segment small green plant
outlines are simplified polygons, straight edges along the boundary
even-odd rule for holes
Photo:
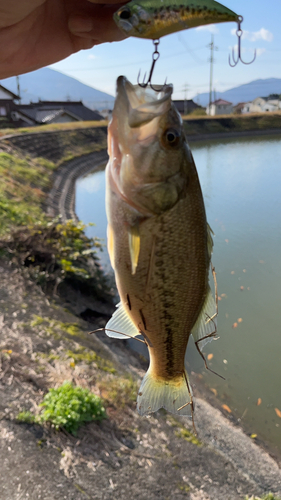
[[[194,434],[187,429],[183,427],[176,431],[175,430],[175,435],[180,438],[182,438],[187,441],[198,446],[201,446],[202,444],[197,438]]]
[[[100,384],[106,395],[106,398],[110,404],[113,404],[116,408],[122,409],[128,406],[135,406],[136,402],[137,395],[138,389],[138,384],[130,375],[123,377],[115,377],[112,379],[106,381],[106,384],[103,388],[103,384]]]
[[[97,396],[93,394],[88,390],[77,386],[73,386],[70,382],[65,382],[64,384],[56,389],[50,389],[40,406],[45,409],[38,419],[42,422],[49,422],[54,425],[56,429],[62,427],[68,432],[74,435],[76,435],[78,429],[84,422],[97,421],[101,421],[107,417],[101,399]]]
[[[280,500],[280,498],[275,496],[271,493],[269,493],[261,497],[252,496],[250,497],[247,495],[245,498],[245,500]]]
[[[16,418],[19,422],[29,423],[33,423],[36,421],[36,417],[29,411],[23,411],[19,413]]]

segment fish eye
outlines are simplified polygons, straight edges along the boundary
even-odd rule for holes
[[[131,13],[130,9],[125,7],[124,9],[119,12],[119,18],[122,19],[126,20],[130,18],[131,17]]]
[[[175,129],[171,129],[173,128],[166,130],[163,136],[163,141],[165,146],[170,146],[174,147],[178,145],[180,140],[180,136],[179,132]]]

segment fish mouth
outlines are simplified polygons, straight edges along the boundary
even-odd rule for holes
[[[153,85],[153,89],[149,86],[144,88],[139,85],[132,85],[125,76],[120,76],[117,80],[117,99],[120,99],[126,107],[128,114],[128,123],[131,128],[139,127],[150,122],[155,118],[161,116],[167,112],[168,112],[171,106],[171,98],[173,90],[173,84]]]

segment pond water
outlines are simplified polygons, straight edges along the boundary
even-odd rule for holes
[[[209,367],[226,377],[225,381],[206,371],[192,341],[188,345],[187,359],[191,370],[202,375],[206,384],[216,393],[221,403],[227,405],[235,417],[241,419],[248,431],[254,434],[274,448],[281,451],[281,167],[281,135],[268,137],[234,139],[193,143],[191,147],[202,186],[208,221],[215,234],[213,261],[217,274],[219,301],[218,334],[220,339],[207,345],[203,350],[209,357]],[[106,238],[106,219],[104,207],[104,191],[105,185],[104,172],[99,172],[77,180],[76,201],[76,213],[84,223],[95,222],[97,227],[89,228],[88,234]],[[104,266],[109,269],[108,257],[105,250],[103,254]]]

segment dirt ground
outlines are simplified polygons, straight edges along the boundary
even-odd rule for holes
[[[107,315],[111,314],[111,306],[102,305],[104,311],[102,315],[97,312],[96,322],[90,324],[71,313],[72,305],[57,297],[49,298],[18,269],[13,269],[6,261],[0,261],[0,323],[1,327],[0,346],[1,359],[0,380],[0,500],[57,500],[111,499],[168,500],[176,499],[209,500],[243,499],[246,495],[261,496],[269,491],[281,495],[281,473],[277,462],[263,451],[218,411],[197,397],[195,419],[199,439],[193,437],[191,422],[182,418],[175,418],[162,411],[148,418],[142,418],[136,413],[134,387],[139,385],[147,363],[126,347],[126,342],[107,339],[103,334],[88,335],[90,329],[103,326]],[[84,425],[75,437],[64,431],[57,431],[46,425],[19,423],[16,416],[22,410],[39,411],[38,406],[48,388],[61,384],[63,380],[71,380],[101,395],[107,402],[107,419],[99,424],[94,422]],[[70,354],[82,350],[95,354],[96,362],[90,365],[82,361],[73,362]],[[100,305],[93,301],[97,311]]]

